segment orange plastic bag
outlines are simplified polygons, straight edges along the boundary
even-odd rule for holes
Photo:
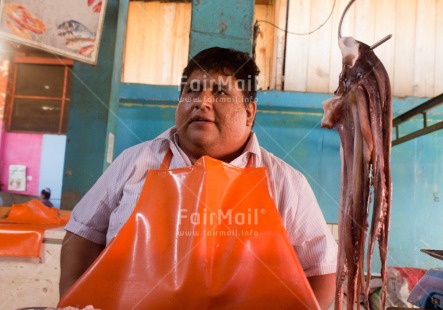
[[[45,229],[22,224],[17,225],[13,224],[0,223],[0,256],[19,257],[39,257],[44,233]]]
[[[58,210],[54,208],[49,208],[37,200],[32,200],[22,204],[16,204],[12,206],[7,218],[0,221],[0,256],[38,257],[39,257],[44,233],[45,229],[63,226],[67,223],[69,217],[58,217]]]
[[[34,199],[22,204],[16,204],[12,206],[9,214],[6,221],[10,223],[14,222],[15,223],[40,224],[46,224],[49,226],[54,225],[65,225],[70,217],[58,217],[58,209],[54,208],[50,208],[46,206],[38,200]]]
[[[192,167],[170,170],[153,170],[149,172],[139,200],[128,221],[95,262],[64,296],[60,302],[59,307],[73,306],[82,307],[89,305],[105,310],[120,309],[318,309],[318,304],[297,258],[270,193],[266,168],[237,168],[208,157],[202,157]]]

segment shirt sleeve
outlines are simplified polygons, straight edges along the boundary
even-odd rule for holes
[[[311,276],[334,273],[336,272],[337,249],[337,244],[333,237],[331,232],[328,227],[311,187],[303,175],[301,185],[299,188],[298,204],[293,222],[294,230],[293,242],[295,250],[307,276]]]
[[[271,166],[274,198],[291,242],[296,252],[298,258],[305,272],[306,276],[313,276],[325,274],[335,273],[336,269],[337,253],[337,244],[325,220],[312,189],[304,176],[288,164],[279,159],[274,157],[274,162]]]
[[[99,244],[105,244],[110,215],[118,205],[121,198],[124,184],[131,169],[126,166],[131,162],[128,158],[128,152],[124,151],[105,171],[89,191],[85,195],[75,207],[71,215],[70,219],[65,228],[66,230]]]

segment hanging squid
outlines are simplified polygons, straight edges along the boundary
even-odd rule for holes
[[[335,309],[342,309],[345,292],[347,297],[347,309],[352,309],[362,301],[365,308],[369,310],[369,281],[371,277],[372,257],[377,237],[380,255],[382,283],[381,302],[384,310],[386,294],[386,266],[392,185],[390,165],[392,118],[392,102],[389,78],[383,65],[372,50],[390,38],[390,35],[371,46],[371,47],[350,37],[341,37],[341,25],[347,10],[355,0],[351,0],[344,11],[339,26],[339,45],[342,55],[342,69],[339,79],[339,85],[334,97],[323,102],[324,114],[321,126],[329,129],[337,128],[341,143],[341,154],[342,162],[339,219],[339,248],[337,268],[337,281]],[[365,260],[365,249],[369,211],[372,205],[372,217],[368,239],[367,255]],[[365,262],[367,271],[365,276],[364,269]]]

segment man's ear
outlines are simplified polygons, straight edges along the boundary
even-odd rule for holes
[[[245,125],[253,127],[251,126],[253,125],[256,113],[257,105],[255,101],[251,101],[246,108],[247,116],[247,121]]]

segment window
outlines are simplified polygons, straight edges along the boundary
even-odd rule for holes
[[[66,134],[68,117],[72,76],[71,68],[73,64],[73,60],[30,56],[15,56],[10,64],[10,67],[6,103],[7,107],[6,130],[14,132],[24,132]]]

